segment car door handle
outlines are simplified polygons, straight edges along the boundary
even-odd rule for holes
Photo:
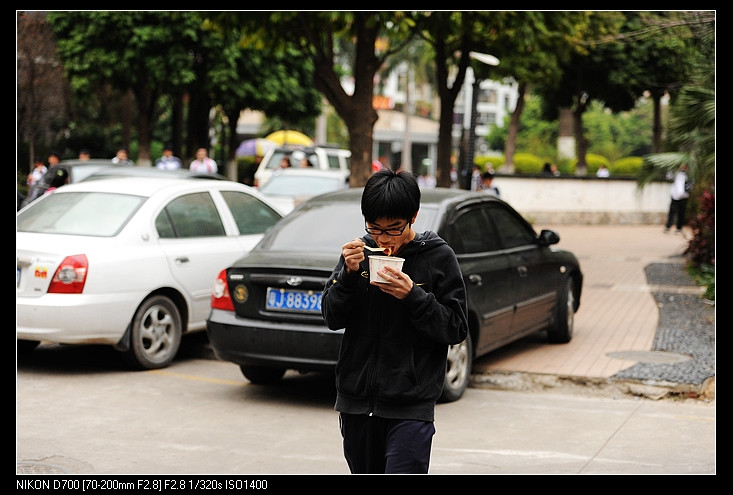
[[[179,257],[175,258],[175,263],[178,264],[182,264],[187,263],[189,262],[189,258],[185,256],[181,256],[183,257]]]
[[[478,286],[482,286],[483,282],[482,283],[482,278],[480,275],[476,274],[472,274],[468,276],[469,281],[474,285]]]
[[[516,268],[520,278],[524,278],[527,277],[528,271],[527,267],[523,265],[521,265]]]

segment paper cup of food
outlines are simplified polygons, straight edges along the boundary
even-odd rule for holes
[[[404,258],[392,256],[371,255],[369,258],[370,281],[373,281],[385,283],[391,283],[391,281],[382,277],[379,273],[383,268],[384,266],[388,265],[396,269],[401,270],[404,262]]]

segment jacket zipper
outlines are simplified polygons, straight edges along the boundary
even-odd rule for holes
[[[384,313],[383,310],[380,314],[380,324],[379,331],[380,335],[377,342],[377,347],[374,358],[375,357],[372,369],[370,375],[369,384],[370,382],[369,389],[370,403],[368,415],[370,417],[374,415],[374,410],[377,392],[376,391],[376,377],[377,373],[378,357],[380,353],[382,340],[381,336],[383,332]]]

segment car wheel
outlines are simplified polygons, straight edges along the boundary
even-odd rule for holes
[[[570,276],[566,282],[559,299],[556,312],[554,324],[548,330],[548,340],[552,343],[566,343],[571,340],[574,326],[574,317],[575,313],[574,306],[575,301],[574,294],[574,285],[573,280]]]
[[[443,390],[438,402],[443,403],[456,401],[461,398],[469,384],[472,369],[473,349],[470,333],[461,344],[453,345],[449,347],[447,358],[447,367]]]
[[[168,298],[164,296],[155,296],[146,300],[138,309],[133,319],[130,335],[130,348],[124,354],[127,361],[133,366],[140,369],[155,369],[167,367],[174,359],[180,347],[182,338],[182,320],[177,306]]]
[[[26,354],[30,353],[36,349],[40,345],[40,341],[24,340],[17,340],[17,354]]]
[[[277,368],[257,366],[241,365],[240,368],[243,374],[251,383],[267,385],[276,383],[281,380],[284,375],[286,370],[281,368]]]

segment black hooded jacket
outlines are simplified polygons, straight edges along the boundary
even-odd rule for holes
[[[337,399],[335,407],[337,411],[354,414],[367,414],[387,418],[434,421],[434,406],[441,394],[444,382],[448,346],[463,342],[468,332],[466,293],[461,271],[454,253],[445,241],[432,231],[419,234],[398,253],[405,261],[402,269],[412,280],[414,284],[407,298],[400,300],[369,284],[368,256],[361,264],[361,272],[348,274],[342,255],[323,292],[322,313],[328,327],[333,330],[345,329],[336,370]],[[377,246],[369,235],[362,240],[369,246]]]

